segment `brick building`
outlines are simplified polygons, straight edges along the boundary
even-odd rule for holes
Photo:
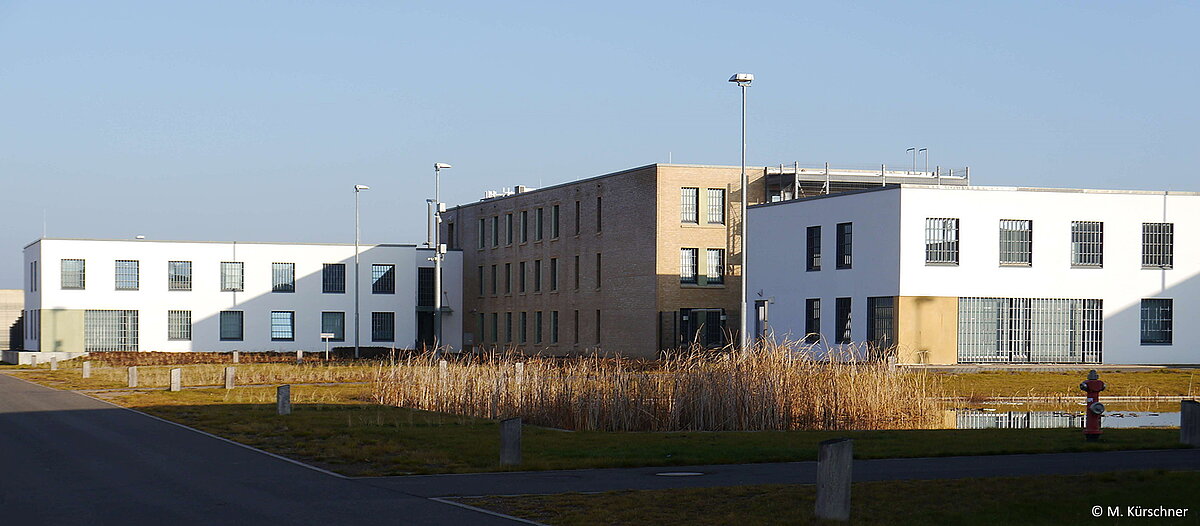
[[[561,355],[600,351],[653,358],[661,350],[695,342],[716,348],[737,340],[741,271],[740,224],[740,166],[654,164],[540,189],[517,188],[511,192],[489,192],[482,201],[452,208],[443,214],[441,240],[463,253],[463,345],[518,349]],[[795,166],[748,168],[750,204],[881,185],[885,182],[929,182],[936,177],[938,184],[966,184],[966,177],[885,170],[842,170]]]

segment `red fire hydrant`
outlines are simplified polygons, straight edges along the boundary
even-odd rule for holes
[[[1080,384],[1080,390],[1087,392],[1084,436],[1087,441],[1098,441],[1101,434],[1101,419],[1105,409],[1103,404],[1099,402],[1099,393],[1105,389],[1105,383],[1099,379],[1096,370],[1089,370],[1088,379]]]

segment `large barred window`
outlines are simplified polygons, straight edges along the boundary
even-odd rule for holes
[[[85,310],[84,321],[85,351],[90,352],[131,351],[138,351],[139,329],[137,310]]]
[[[85,275],[85,260],[81,259],[63,259],[61,262],[61,289],[84,289],[86,284]]]
[[[372,264],[372,294],[395,294],[395,265],[391,264]]]
[[[852,268],[853,228],[851,223],[840,223],[836,225],[836,258],[835,267],[838,269],[848,269]]]
[[[895,297],[867,297],[867,340],[874,349],[885,350],[895,345],[896,335]]]
[[[697,283],[698,249],[694,248],[682,248],[680,254],[680,282],[686,284],[692,284]]]
[[[341,342],[345,340],[345,312],[322,312],[322,324],[321,333],[328,333],[334,336],[328,341]]]
[[[168,290],[173,291],[192,291],[192,261],[168,261]]]
[[[272,292],[283,293],[291,293],[295,292],[295,263],[272,263]]]
[[[725,224],[725,189],[719,189],[707,188],[708,199],[707,220],[708,224]]]
[[[219,336],[221,341],[242,341],[244,337],[244,311],[221,311],[219,317]]]
[[[1173,223],[1142,223],[1142,267],[1149,269],[1169,269],[1173,267]]]
[[[168,340],[185,341],[192,339],[191,311],[185,310],[168,310]]]
[[[135,260],[117,260],[115,263],[115,286],[116,290],[139,290],[139,262]]]
[[[959,218],[927,218],[925,225],[925,242],[926,264],[935,265],[959,265]]]
[[[681,214],[681,223],[698,223],[698,201],[699,189],[685,187],[681,189],[681,204],[680,208]]]
[[[820,322],[821,312],[820,304],[821,300],[818,298],[810,298],[805,300],[805,330],[806,334],[804,340],[808,343],[817,343],[820,339]]]
[[[1035,362],[1058,363],[1096,363],[1101,362],[1103,319],[1103,302],[1099,299],[993,298],[965,298],[958,298],[958,357],[960,362]]]
[[[294,321],[295,313],[291,311],[273,311],[270,315],[270,323],[271,337],[272,341],[294,341],[295,319]]]
[[[1103,266],[1103,222],[1089,221],[1073,221],[1071,235],[1071,263],[1073,267],[1098,268]]]
[[[999,228],[999,263],[1003,266],[1030,266],[1032,261],[1032,221],[1028,220],[1000,219]]]
[[[850,343],[852,340],[852,315],[851,311],[852,303],[852,299],[848,297],[840,297],[835,299],[835,343],[841,344]]]
[[[222,262],[220,267],[221,269],[221,291],[240,291],[244,290],[244,262]]]
[[[821,226],[808,226],[806,232],[806,271],[819,271],[821,268]]]
[[[372,341],[377,342],[392,342],[395,338],[395,312],[372,312]]]
[[[724,269],[725,249],[710,249],[706,250],[707,259],[706,262],[706,284],[713,285],[724,284]]]
[[[340,263],[330,264],[327,263],[323,265],[322,278],[322,293],[345,293],[346,277],[345,264]]]
[[[1141,299],[1141,345],[1171,345],[1173,341],[1173,300],[1168,298]]]

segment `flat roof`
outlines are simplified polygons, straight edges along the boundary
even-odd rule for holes
[[[998,191],[1044,193],[1099,194],[1187,196],[1200,196],[1200,192],[1192,191],[1164,191],[1107,189],[1089,189],[1038,187],[974,186],[942,185],[935,185],[908,183],[890,183],[878,187],[840,192],[761,204],[752,205],[748,208],[759,208],[821,199],[825,199],[879,191],[903,189],[927,189],[943,191]]]
[[[81,241],[116,242],[163,243],[214,244],[247,244],[270,245],[294,245],[317,246],[341,246],[354,247],[355,243],[291,242],[249,241],[182,240],[133,239],[79,238],[68,238],[46,237],[33,241],[23,248],[28,248],[43,241]],[[387,247],[416,248],[417,244],[368,243],[360,243],[359,247]]]

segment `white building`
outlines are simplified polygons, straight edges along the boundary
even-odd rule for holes
[[[896,185],[761,205],[749,209],[748,302],[756,309],[758,333],[779,339],[811,338],[822,348],[887,348],[894,344],[901,363],[955,363],[1002,362],[1165,364],[1200,363],[1200,328],[1190,323],[1200,311],[1200,202],[1199,193],[1021,188]]]
[[[133,240],[42,239],[25,247],[25,351],[66,353],[105,351],[265,351],[324,350],[321,333],[334,333],[330,347],[352,347],[355,343],[355,250],[352,244],[151,241]],[[360,246],[359,342],[362,347],[409,348],[432,341],[433,251],[413,245],[381,244]],[[446,255],[443,285],[443,343],[453,349],[461,349],[461,252],[452,251]]]

